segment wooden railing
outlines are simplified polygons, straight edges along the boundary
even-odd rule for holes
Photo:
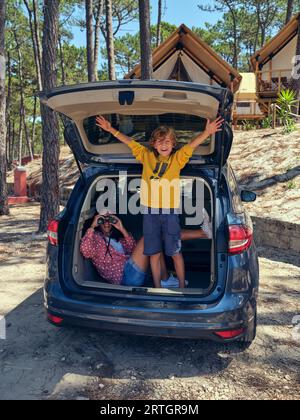
[[[292,87],[292,77],[291,75],[292,69],[278,69],[280,70],[256,71],[257,89],[258,93],[279,93],[283,89],[287,89]]]

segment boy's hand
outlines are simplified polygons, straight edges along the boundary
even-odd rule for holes
[[[109,121],[107,121],[104,117],[100,116],[97,116],[96,119],[96,125],[100,127],[102,129],[108,132],[110,132],[112,131],[112,127]]]
[[[207,119],[206,129],[205,127],[205,133],[209,136],[216,133],[217,132],[221,131],[221,127],[224,121],[225,120],[221,117],[219,117],[216,119],[212,122],[211,123],[209,119]]]
[[[212,123],[208,118],[207,121],[206,127],[205,129],[202,133],[189,143],[190,147],[194,149],[203,143],[207,138],[213,134],[214,134],[219,131],[221,131],[221,127],[224,121],[225,120],[221,117],[216,118]]]

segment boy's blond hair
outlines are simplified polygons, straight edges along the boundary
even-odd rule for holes
[[[173,147],[175,148],[177,145],[177,140],[175,132],[173,128],[166,126],[160,126],[152,132],[149,144],[153,148],[156,141],[164,138],[168,136],[170,137],[173,142]]]

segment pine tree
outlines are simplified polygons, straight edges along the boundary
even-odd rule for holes
[[[58,175],[59,153],[59,129],[57,117],[53,111],[41,104],[42,126],[43,154],[42,162],[43,168],[43,176],[41,196],[41,209],[39,231],[45,233],[48,223],[59,211],[59,182]],[[43,42],[42,81],[44,90],[49,90],[56,86],[57,82],[56,66],[57,58],[58,32],[59,12],[59,0],[44,0],[44,19]]]
[[[5,82],[5,70],[6,66],[5,53],[5,28],[6,6],[6,0],[0,0],[0,216],[9,214],[9,211],[7,203],[6,166],[6,105]]]
[[[152,64],[151,40],[150,25],[150,7],[149,0],[139,0],[139,10],[140,32],[141,59],[141,80],[148,80],[152,78],[153,67]]]

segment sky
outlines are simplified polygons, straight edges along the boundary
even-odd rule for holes
[[[212,1],[207,0],[162,0],[166,7],[164,11],[163,20],[175,25],[178,26],[182,23],[191,28],[192,26],[203,27],[205,22],[214,23],[223,15],[220,13],[215,13],[203,12],[196,6],[199,4],[212,4]],[[86,42],[86,36],[85,31],[81,31],[77,27],[73,29],[74,36],[73,43],[77,46],[85,46]],[[119,31],[118,36],[121,36],[128,32],[129,33],[134,34],[139,31],[139,26],[138,22],[133,22],[124,27]],[[157,0],[149,0],[152,8],[151,24],[156,24],[157,20]]]

